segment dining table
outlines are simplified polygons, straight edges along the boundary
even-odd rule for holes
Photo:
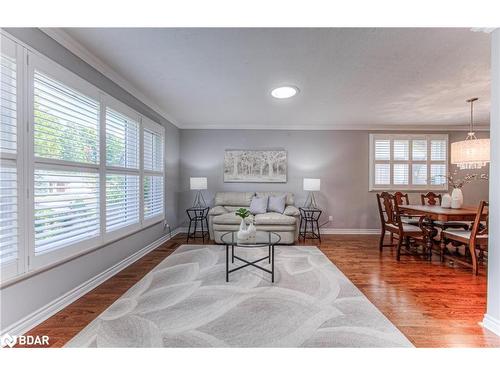
[[[420,226],[423,231],[426,238],[426,251],[430,259],[432,256],[432,252],[435,242],[433,239],[437,235],[438,231],[434,223],[437,221],[441,222],[462,221],[472,223],[476,218],[478,207],[467,205],[460,208],[447,208],[436,205],[410,205],[400,205],[399,208],[405,215],[419,217],[424,217],[424,219],[420,221]],[[485,211],[481,220],[485,220],[489,212]]]

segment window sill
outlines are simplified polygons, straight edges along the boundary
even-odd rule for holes
[[[0,283],[0,290],[41,273],[49,270],[63,264],[71,261],[75,259],[93,252],[109,245],[115,242],[119,241],[160,223],[164,220],[164,215],[158,217],[155,221],[152,220],[144,223],[142,227],[130,232],[123,236],[115,238],[104,243],[99,244],[60,259],[60,260],[33,269],[21,274],[8,279],[2,280]]]

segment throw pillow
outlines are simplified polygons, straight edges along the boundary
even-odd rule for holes
[[[285,193],[284,195],[278,196],[269,196],[268,205],[268,211],[271,212],[276,212],[281,214],[284,212],[285,208],[286,200],[287,196]]]
[[[266,213],[268,202],[268,197],[258,197],[254,196],[251,201],[249,210],[253,215]]]

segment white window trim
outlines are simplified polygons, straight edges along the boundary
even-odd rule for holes
[[[156,123],[100,90],[80,77],[46,57],[22,42],[0,30],[2,41],[12,42],[16,49],[18,72],[18,85],[17,156],[8,158],[17,161],[18,177],[18,217],[19,223],[18,238],[18,261],[2,265],[0,286],[18,281],[37,273],[51,268],[145,229],[164,220],[166,207],[165,154],[165,128]],[[51,169],[64,167],[75,169],[91,170],[99,173],[100,227],[100,234],[95,237],[34,256],[34,172],[35,168],[34,145],[34,120],[32,115],[34,107],[34,68],[35,64],[38,70],[99,101],[100,105],[99,152],[99,164],[68,162],[47,158],[36,158],[36,165],[45,166],[49,165]],[[140,184],[139,197],[140,206],[139,223],[115,230],[107,234],[105,230],[106,221],[105,206],[106,187],[105,182],[106,171],[139,175]],[[117,167],[106,167],[105,120],[105,111],[106,105],[138,121],[140,142],[139,169],[133,169]],[[143,166],[143,122],[156,131],[161,132],[163,144],[163,172],[146,172],[148,173],[163,176],[163,213],[144,221]]]
[[[445,174],[448,174],[449,166],[449,135],[443,133],[437,134],[415,134],[393,133],[389,134],[375,133],[369,134],[369,191],[409,191],[420,192],[429,191],[444,192],[448,191],[448,182],[438,185],[427,183],[428,184],[412,185],[412,168],[413,164],[423,164],[427,165],[427,172],[428,180],[430,177],[430,166],[433,164],[445,165]],[[390,140],[391,144],[391,151],[390,160],[384,161],[378,161],[376,163],[389,164],[391,171],[391,180],[393,177],[393,164],[408,164],[409,168],[409,181],[408,185],[397,185],[392,183],[387,185],[375,185],[374,181],[375,177],[375,141],[381,139],[386,140]],[[447,145],[446,161],[430,161],[431,150],[431,139],[446,140]],[[418,139],[427,140],[427,161],[411,161],[412,149],[412,140],[419,140]],[[394,140],[409,140],[409,161],[394,160],[394,151],[393,144]]]

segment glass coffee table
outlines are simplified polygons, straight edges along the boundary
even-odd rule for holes
[[[250,242],[239,242],[237,236],[238,231],[232,231],[225,233],[221,236],[221,240],[226,248],[226,282],[229,282],[229,274],[236,271],[249,266],[255,267],[265,272],[270,273],[272,282],[274,283],[274,246],[280,242],[281,238],[279,234],[273,232],[261,231],[257,231],[255,241]],[[266,246],[268,247],[268,255],[254,261],[249,261],[235,255],[235,248],[261,248]],[[229,251],[231,248],[231,264],[236,259],[244,263],[245,264],[229,270]],[[271,263],[271,270],[267,269],[257,264],[258,263],[267,259],[270,265]]]

